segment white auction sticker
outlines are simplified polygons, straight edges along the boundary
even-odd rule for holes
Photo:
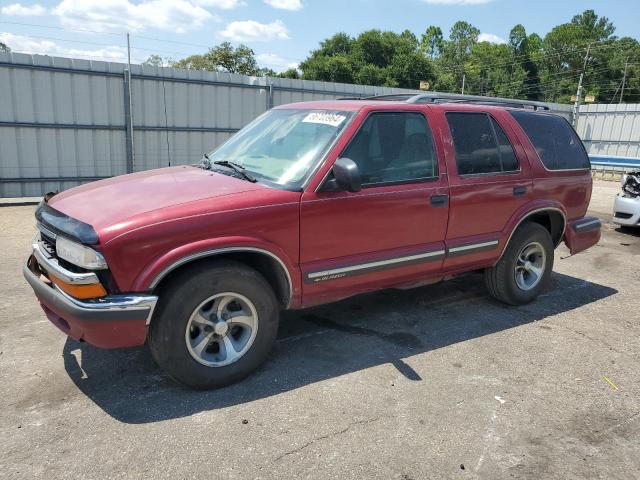
[[[311,112],[303,119],[303,123],[313,123],[330,125],[336,127],[340,125],[346,118],[346,116],[328,112]]]

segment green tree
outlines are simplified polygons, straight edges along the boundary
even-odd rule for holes
[[[432,25],[428,27],[421,37],[420,48],[432,59],[439,57],[442,51],[444,44],[443,32],[440,27]]]
[[[540,47],[540,38],[537,36],[528,36],[523,25],[519,24],[512,28],[509,37],[509,43],[512,55],[512,64],[520,64],[524,72],[521,84],[517,90],[516,95],[523,98],[534,100],[540,100],[542,95],[541,91],[539,71],[538,67],[533,58],[533,56]]]
[[[147,66],[162,67],[165,63],[163,59],[160,55],[155,54],[151,54],[142,64],[142,65]]]
[[[480,32],[477,28],[467,22],[462,21],[458,21],[451,28],[448,40],[444,42],[441,55],[439,59],[439,67],[440,71],[453,75],[454,83],[454,90],[459,91],[466,73],[465,66],[468,62],[472,48],[477,43]]]
[[[255,76],[264,77],[277,77],[278,73],[272,69],[267,67],[260,67],[262,68],[258,68],[255,74]]]
[[[344,55],[350,55],[353,45],[353,39],[347,34],[343,32],[340,32],[321,42],[321,47],[317,52],[327,56]]]
[[[589,53],[585,73],[585,91],[590,94],[597,94],[599,88],[608,76],[610,57],[617,48],[617,40],[613,35],[616,27],[605,17],[598,17],[593,10],[586,10],[581,14],[574,16],[571,21],[554,27],[544,38],[543,44],[544,58],[540,65],[541,71],[541,79],[546,88],[545,99],[554,101],[569,102],[571,96],[576,94],[578,79],[583,70],[587,49]]]
[[[257,75],[259,71],[254,52],[251,48],[242,44],[237,47],[233,47],[230,42],[225,42],[212,48],[206,53],[202,55],[193,55],[172,64],[176,68],[180,68],[197,70],[222,71],[247,75]]]
[[[585,10],[582,14],[576,15],[571,19],[571,24],[577,26],[586,40],[599,41],[607,39],[613,35],[615,31],[613,24],[607,17],[598,17],[594,11],[595,10]]]
[[[0,43],[0,52],[10,52],[11,50],[9,46],[1,42]]]
[[[417,37],[408,30],[399,33],[377,30],[368,30],[353,38],[343,33],[339,33],[321,42],[320,48],[311,52],[310,56],[301,63],[302,78],[338,82],[417,88],[421,80],[432,81],[435,75],[432,63],[420,49]]]
[[[290,68],[285,71],[278,74],[277,76],[281,78],[299,79],[300,75],[299,71],[295,68]]]
[[[225,42],[202,55],[193,55],[175,63],[176,67],[314,80],[410,88],[417,89],[421,80],[429,81],[432,90],[447,92],[460,92],[463,76],[465,80],[465,93],[551,101],[568,102],[577,89],[578,80],[586,62],[584,81],[585,93],[596,96],[599,102],[619,102],[622,94],[622,81],[625,76],[624,101],[640,102],[640,45],[637,39],[615,37],[615,26],[608,18],[599,16],[592,10],[586,10],[551,29],[543,38],[535,33],[528,34],[523,25],[516,25],[511,29],[506,45],[479,41],[480,30],[468,22],[457,21],[445,39],[439,26],[428,26],[419,39],[410,31],[396,32],[373,29],[353,37],[341,31],[322,41],[298,67],[279,73],[267,68],[258,68],[252,49],[242,45],[236,48]],[[144,64],[161,65],[164,59],[153,54]]]

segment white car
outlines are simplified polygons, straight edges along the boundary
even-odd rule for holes
[[[625,174],[622,178],[622,192],[617,195],[614,202],[614,211],[613,222],[623,226],[640,226],[640,171]]]

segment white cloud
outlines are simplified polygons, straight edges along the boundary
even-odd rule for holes
[[[218,17],[188,0],[145,0],[135,3],[129,0],[62,0],[53,10],[54,14],[59,17],[62,24],[69,27],[88,29],[103,32],[113,31],[117,32],[128,31],[137,32],[150,28],[181,33],[191,29],[201,27],[205,22],[218,19]]]
[[[19,3],[4,6],[0,9],[0,13],[4,15],[11,16],[42,16],[47,13],[47,9],[41,5],[37,4],[29,5],[23,5]]]
[[[478,41],[481,42],[487,42],[495,44],[505,44],[506,40],[496,35],[488,33],[481,33],[478,37]]]
[[[245,21],[235,21],[230,23],[219,35],[230,40],[239,42],[244,41],[269,41],[275,39],[289,39],[287,28],[282,21],[278,20],[271,23],[265,24],[252,20]]]
[[[278,72],[284,71],[290,68],[298,68],[298,62],[292,61],[284,58],[276,54],[270,53],[264,53],[256,55],[256,59],[258,63],[261,67],[268,67]]]
[[[226,10],[230,10],[247,4],[242,0],[194,0],[195,4],[200,6],[218,8]]]
[[[279,9],[285,10],[296,11],[302,9],[303,7],[301,0],[264,0],[264,3],[274,8]]]
[[[493,0],[422,0],[429,4],[440,5],[478,5],[485,4],[495,1]]]
[[[37,39],[32,37],[12,34],[3,31],[0,35],[0,42],[5,43],[15,52],[44,55],[77,58],[92,60],[96,60],[120,62],[125,62],[127,58],[127,53],[126,48],[119,46],[107,46],[91,49],[71,48],[65,47],[53,41]],[[139,63],[141,59],[131,58],[134,62]]]

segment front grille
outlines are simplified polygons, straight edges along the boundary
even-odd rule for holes
[[[48,254],[52,256],[52,257],[56,257],[56,254],[55,239],[51,238],[41,231],[40,235],[42,242],[43,247],[44,247]]]
[[[614,217],[617,218],[624,219],[628,219],[632,217],[633,215],[633,214],[621,212],[615,212]]]

